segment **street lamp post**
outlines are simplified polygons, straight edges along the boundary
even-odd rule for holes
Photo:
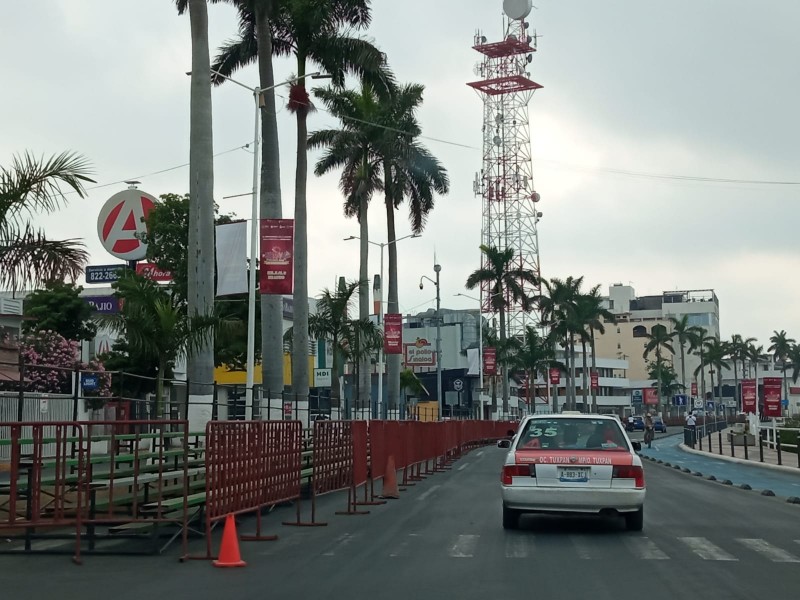
[[[462,293],[458,293],[454,295],[465,297],[479,302],[478,323],[479,353],[479,385],[480,389],[479,396],[480,420],[484,418],[484,410],[482,397],[483,393],[484,381],[483,348],[483,340],[482,303],[481,299]]]
[[[384,418],[388,417],[388,403],[383,403],[383,350],[379,349],[377,353],[378,363],[378,388],[377,415],[373,413],[373,418],[377,417]],[[376,242],[367,240],[367,243],[380,247],[380,281],[382,290],[384,285],[384,248],[407,238],[419,238],[420,234],[415,233],[401,237],[389,242]],[[381,297],[378,309],[378,323],[382,336],[384,332],[383,327],[383,297]],[[357,236],[349,236],[343,240],[347,241],[361,239]]]
[[[440,296],[440,279],[441,265],[434,263],[434,270],[436,274],[436,279],[435,281],[426,276],[420,277],[420,289],[423,289],[423,279],[426,279],[435,285],[436,289],[436,351],[437,373],[437,400],[439,401],[443,417],[443,407],[442,376],[441,353],[441,329]]]
[[[246,414],[253,409],[255,357],[255,344],[256,266],[258,258],[258,235],[259,213],[258,191],[259,177],[259,166],[260,110],[262,106],[262,93],[285,85],[289,85],[306,78],[316,79],[330,77],[319,72],[310,73],[281,82],[264,88],[248,86],[211,68],[212,73],[252,92],[255,106],[254,125],[253,180],[251,210],[251,234],[249,270],[248,311],[248,331],[246,365]]]

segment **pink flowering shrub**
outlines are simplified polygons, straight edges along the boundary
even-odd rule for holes
[[[20,350],[25,366],[25,378],[30,382],[29,390],[47,393],[72,393],[72,379],[76,366],[82,370],[104,372],[104,364],[95,357],[88,364],[80,362],[80,344],[76,341],[68,340],[52,330],[43,330],[26,335],[21,339]],[[91,392],[92,396],[110,396],[111,375],[99,375],[99,388]]]

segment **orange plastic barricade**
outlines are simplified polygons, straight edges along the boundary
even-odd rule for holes
[[[386,421],[378,420],[372,420],[368,422],[368,436],[369,458],[368,473],[369,485],[364,485],[364,496],[363,500],[356,503],[359,505],[376,505],[385,504],[385,501],[376,499],[375,490],[375,482],[384,478],[387,469],[386,442]]]

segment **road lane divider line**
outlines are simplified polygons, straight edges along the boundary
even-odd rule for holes
[[[394,558],[406,556],[408,553],[408,549],[409,545],[414,538],[419,537],[420,534],[416,533],[410,533],[405,540],[402,541],[389,555],[389,557]]]
[[[456,469],[459,471],[461,471],[468,467],[471,464],[469,463],[465,463],[463,464]]]
[[[484,452],[484,450],[481,450],[476,453],[477,458],[483,456]]]
[[[440,484],[436,484],[431,487],[420,495],[417,499],[418,501],[422,501],[427,499],[431,494],[439,488],[441,487]]]
[[[323,553],[323,556],[335,556],[336,551],[340,550],[344,548],[353,541],[354,535],[349,533],[345,533],[337,538],[336,542],[331,546],[329,550]]]
[[[454,558],[472,558],[480,536],[475,534],[465,534],[461,535],[458,535],[451,545],[448,554]]]
[[[631,537],[629,538],[624,538],[625,543],[638,558],[646,560],[668,560],[671,558],[664,552],[648,537]]]
[[[764,556],[773,562],[786,563],[800,563],[800,558],[799,558],[780,548],[772,545],[762,539],[739,538],[737,541],[752,550]]]
[[[738,559],[723,550],[705,538],[701,537],[679,537],[678,539],[690,548],[690,550],[704,560],[727,561],[738,561]]]
[[[514,559],[527,558],[529,551],[529,547],[534,542],[530,536],[516,535],[510,535],[506,537],[505,544],[505,557],[508,558]]]

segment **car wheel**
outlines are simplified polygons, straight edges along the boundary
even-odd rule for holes
[[[517,529],[519,525],[520,511],[508,508],[503,504],[503,528],[509,530]]]
[[[635,512],[625,514],[626,529],[630,531],[642,531],[643,527],[643,505]]]

